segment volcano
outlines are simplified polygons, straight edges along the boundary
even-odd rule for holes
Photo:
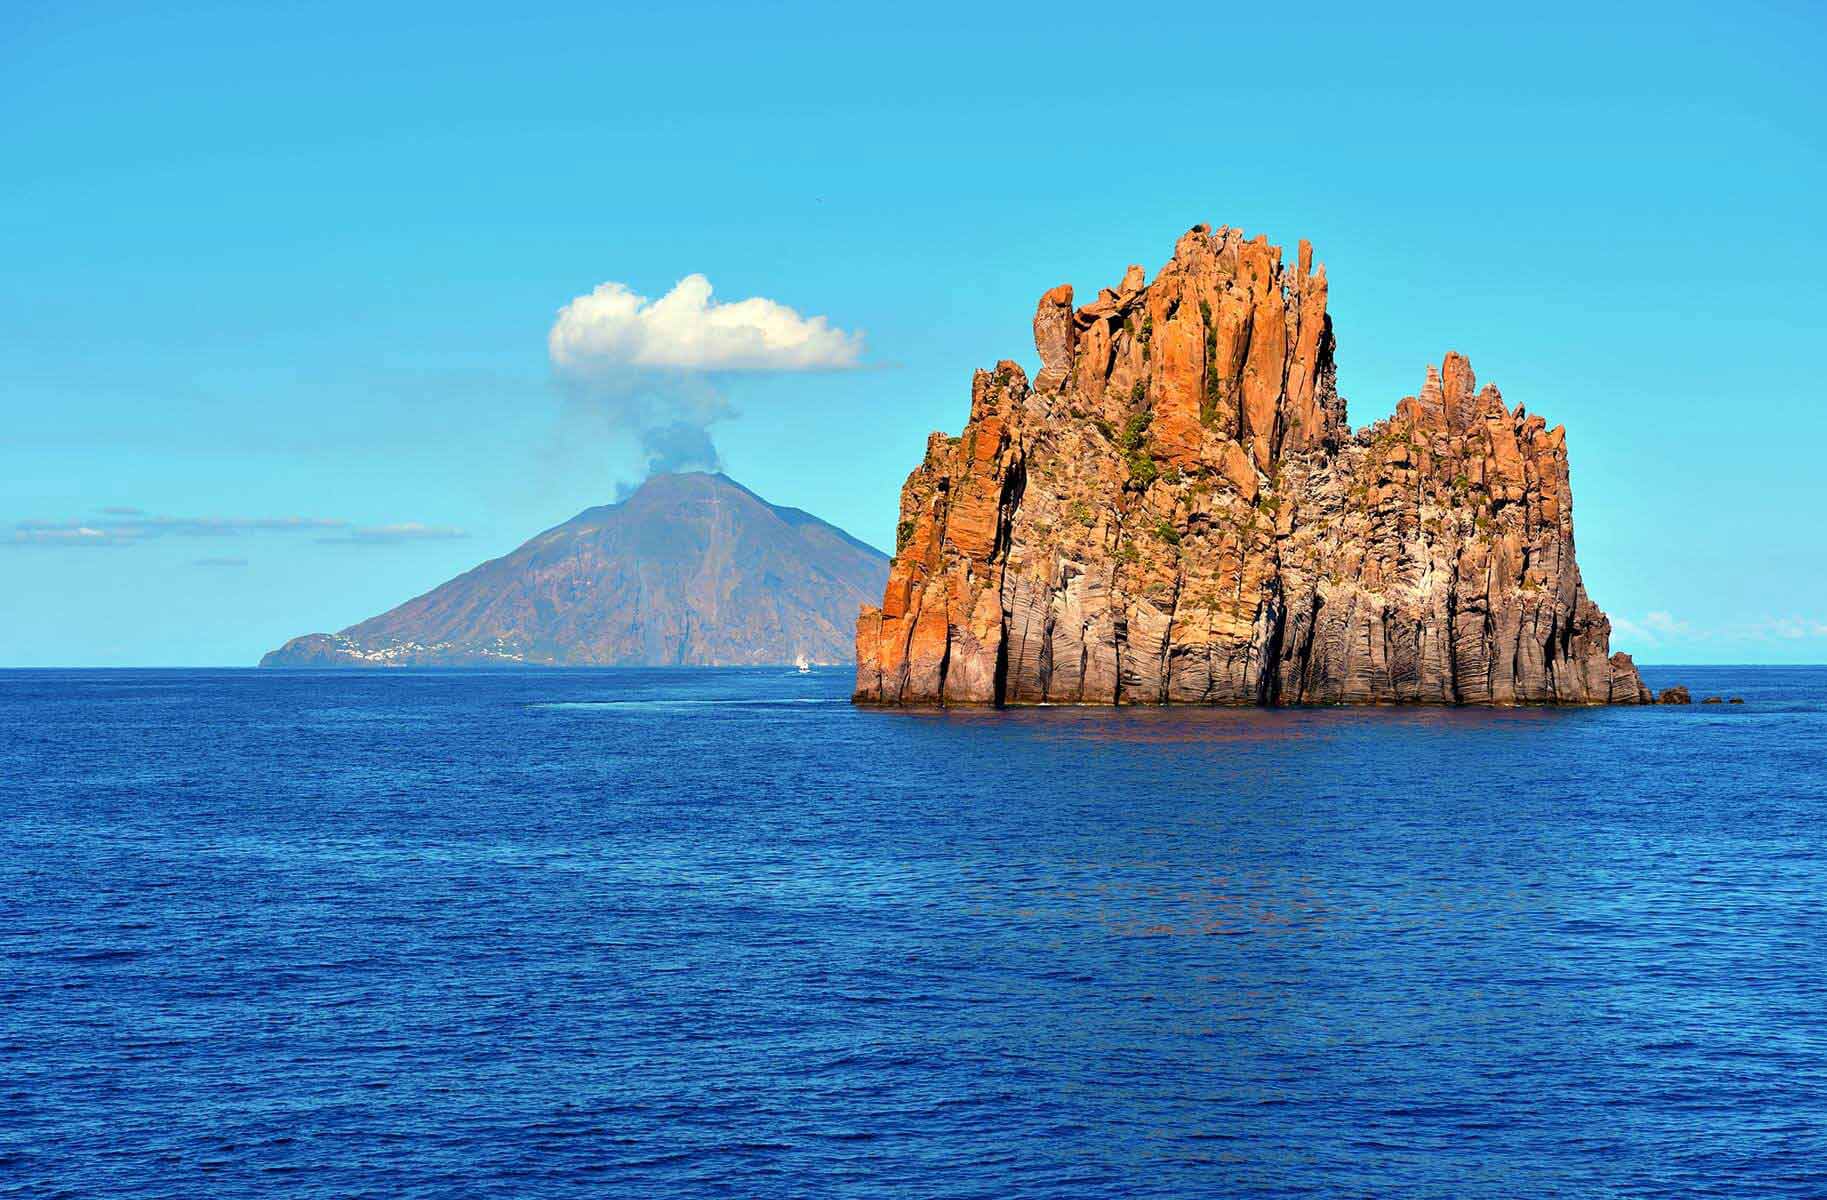
[[[853,628],[858,606],[881,595],[887,576],[887,556],[842,530],[799,509],[772,505],[723,474],[685,473],[653,476],[621,503],[591,508],[519,546],[389,611],[332,634],[315,633],[293,639],[261,660],[262,667],[701,666],[788,664],[802,657],[817,665],[852,662]]]

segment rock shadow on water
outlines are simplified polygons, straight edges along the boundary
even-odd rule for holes
[[[1537,706],[1499,708],[1463,706],[1280,707],[1035,705],[1015,707],[865,707],[857,711],[890,720],[933,721],[968,727],[998,726],[1045,736],[1104,743],[1133,745],[1296,742],[1313,738],[1326,738],[1348,731],[1386,731],[1393,734],[1459,736],[1544,727],[1618,710]]]

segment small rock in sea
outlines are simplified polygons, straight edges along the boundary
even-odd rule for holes
[[[1741,705],[1745,703],[1744,697],[1734,696],[1729,699],[1727,703]]]
[[[1721,704],[1725,702],[1722,697],[1716,695],[1707,697],[1701,702],[1704,704]]]
[[[1656,694],[1656,703],[1663,705],[1684,705],[1692,703],[1690,691],[1683,685],[1673,685]]]

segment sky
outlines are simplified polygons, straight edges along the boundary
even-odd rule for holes
[[[1008,357],[1035,366],[1030,325],[1037,296],[1064,281],[1086,298],[1137,261],[1153,275],[1191,224],[1232,224],[1289,248],[1307,237],[1329,271],[1341,388],[1354,425],[1385,417],[1448,349],[1569,435],[1580,562],[1589,592],[1614,618],[1614,645],[1649,663],[1827,662],[1827,418],[1820,361],[1826,341],[1827,23],[1812,3],[1474,6],[1085,6],[657,5],[80,4],[15,0],[0,10],[0,666],[248,665],[292,635],[337,629],[382,611],[638,482],[649,466],[715,460],[764,498],[810,510],[882,548],[892,546],[898,488],[931,431],[963,424],[972,370]]]

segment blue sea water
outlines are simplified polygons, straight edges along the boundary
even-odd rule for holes
[[[1748,702],[1686,709],[884,712],[852,709],[845,672],[641,671],[510,673],[0,672],[0,1196],[575,1197],[1822,1196],[1827,1170],[1827,669],[1682,668],[1647,673]]]

